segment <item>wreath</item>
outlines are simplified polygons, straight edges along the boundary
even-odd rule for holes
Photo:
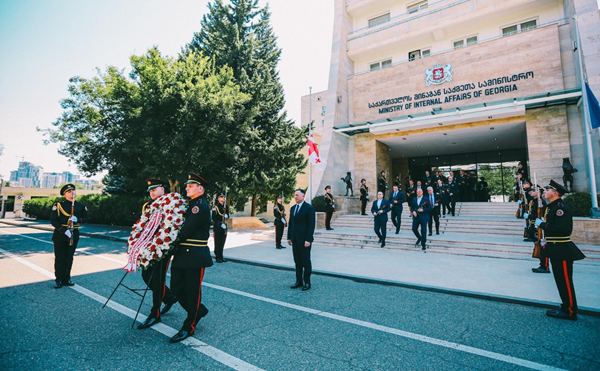
[[[187,204],[179,193],[168,193],[158,198],[152,202],[138,220],[133,226],[128,242],[128,264],[122,269],[130,272],[134,272],[139,268],[145,269],[155,262],[168,255],[179,233],[184,220],[184,214],[187,208]]]

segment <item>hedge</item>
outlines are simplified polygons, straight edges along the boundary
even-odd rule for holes
[[[87,223],[100,224],[118,226],[131,226],[139,219],[143,204],[150,198],[127,195],[108,195],[94,194],[90,195],[78,196],[77,201],[87,205],[89,216]],[[64,197],[57,197],[53,198],[38,198],[24,201],[23,210],[28,216],[43,220],[49,220],[53,204],[58,201],[63,201]]]
[[[325,200],[324,195],[316,195],[312,200],[312,205],[315,209],[316,212],[325,212]]]
[[[563,198],[565,203],[570,207],[574,216],[587,217],[591,216],[590,212],[592,207],[591,193],[581,192],[575,192],[568,195]],[[597,196],[599,201],[600,204],[600,196]]]

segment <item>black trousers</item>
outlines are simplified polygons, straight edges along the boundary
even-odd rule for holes
[[[442,208],[443,215],[446,215],[446,212],[451,213],[451,209],[449,204],[449,200],[447,199],[443,199],[441,200]]]
[[[568,315],[577,315],[578,309],[574,287],[572,279],[573,271],[573,261],[567,261],[560,259],[551,258],[552,270],[562,303],[561,306],[561,311]]]
[[[422,247],[426,247],[427,227],[428,221],[426,220],[421,219],[417,217],[413,217],[412,230],[415,236],[420,240]],[[421,228],[421,233],[419,233],[419,225]]]
[[[382,241],[382,243],[384,243],[386,238],[387,228],[387,221],[380,221],[378,217],[374,217],[374,230],[377,235]]]
[[[281,246],[281,242],[285,226],[280,220],[275,220],[274,224],[275,228],[275,239],[276,247]]]
[[[55,281],[58,283],[63,283],[68,282],[71,278],[71,271],[73,262],[73,258],[79,239],[79,229],[73,229],[73,244],[71,245],[68,237],[63,233],[55,231],[52,238],[54,245],[55,265],[54,263],[55,275]]]
[[[304,247],[304,241],[296,242],[298,241],[292,241],[293,254],[296,272],[296,282],[298,283],[311,284],[310,279],[312,271],[312,265],[310,255],[312,244],[308,247]]]
[[[214,248],[215,258],[218,259],[223,259],[223,251],[227,236],[226,231],[219,226],[215,226],[214,229],[214,242],[215,244]]]
[[[328,210],[327,212],[326,210],[326,217],[325,219],[326,229],[330,229],[331,227],[331,221],[333,213],[333,211],[332,210]]]
[[[430,213],[430,217],[428,223],[429,232],[433,234],[433,222],[435,222],[435,227],[436,233],[440,234],[439,233],[439,227],[440,223],[439,218],[439,207],[437,207]]]
[[[156,318],[160,317],[160,307],[162,302],[169,303],[175,303],[177,300],[171,290],[166,285],[166,278],[171,256],[166,256],[158,262],[156,262],[150,267],[142,271],[142,278],[152,292],[153,297],[152,301],[153,305],[149,317],[152,318]]]
[[[402,211],[400,210],[397,211],[396,209],[392,207],[391,213],[391,217],[393,225],[396,227],[396,233],[399,233],[401,226],[401,217]]]
[[[181,305],[187,311],[187,316],[184,321],[181,329],[190,333],[194,332],[196,326],[201,317],[207,310],[205,306],[201,302],[201,294],[202,284],[205,268],[171,268],[171,285],[173,292]]]
[[[450,201],[450,211],[453,217],[454,215],[455,217],[455,212],[457,199],[457,195],[452,195]]]
[[[367,200],[365,199],[361,199],[361,215],[366,215],[366,210]]]

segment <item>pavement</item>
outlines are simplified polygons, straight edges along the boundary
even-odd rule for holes
[[[391,285],[477,298],[553,309],[560,301],[552,274],[534,274],[530,269],[538,266],[536,258],[530,261],[457,255],[424,253],[419,248],[413,251],[373,248],[363,249],[314,245],[311,252],[314,274],[346,278],[357,281]],[[294,266],[291,248],[276,250],[273,241],[258,241],[250,239],[255,230],[229,230],[224,255],[226,259],[238,262],[288,270],[293,270]],[[580,313],[600,317],[600,265],[575,262],[573,279]],[[131,228],[100,225],[84,225],[80,232],[82,236],[126,242]],[[45,230],[53,230],[49,222],[14,219],[1,219],[0,223]],[[318,276],[312,279],[313,286],[319,285]],[[212,238],[208,243],[212,250]],[[290,274],[290,283],[295,278]]]

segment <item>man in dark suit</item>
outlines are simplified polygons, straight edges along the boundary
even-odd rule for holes
[[[427,197],[432,208],[430,212],[428,224],[429,234],[427,235],[432,236],[433,227],[432,229],[433,222],[435,222],[436,235],[439,235],[439,226],[440,222],[439,222],[441,199],[441,195],[434,193],[433,187],[429,186],[427,189],[428,193],[426,197]]]
[[[369,199],[368,191],[368,187],[366,185],[366,180],[362,178],[361,182],[361,186],[360,190],[361,196],[360,195],[361,207],[361,215],[367,215],[366,212],[366,206]]]
[[[455,180],[451,175],[448,179],[448,182],[446,186],[447,191],[449,198],[449,204],[450,208],[449,213],[451,212],[452,216],[455,216],[455,210],[459,192],[458,186]]]
[[[381,243],[381,248],[385,247],[386,231],[388,218],[387,214],[390,210],[390,202],[384,199],[383,192],[379,191],[377,195],[377,200],[373,202],[371,212],[374,216],[374,228],[375,232],[379,238],[379,243]]]
[[[310,277],[312,272],[312,266],[310,258],[310,254],[315,226],[315,211],[314,207],[305,201],[305,191],[301,189],[296,189],[294,197],[296,204],[290,210],[288,225],[288,244],[292,246],[293,250],[293,254],[296,270],[296,282],[290,287],[293,289],[302,287],[302,291],[310,290],[311,285]]]
[[[406,201],[404,193],[400,190],[398,185],[394,185],[392,193],[391,193],[389,201],[391,206],[391,215],[393,224],[396,228],[395,234],[399,234],[400,229],[401,225],[401,216],[403,209],[403,203]]]
[[[422,250],[426,250],[426,246],[427,226],[429,218],[429,213],[432,207],[428,198],[423,196],[423,190],[420,188],[418,188],[416,197],[412,201],[410,209],[413,217],[412,230],[417,238],[415,245],[416,248],[421,243]],[[421,229],[420,235],[418,229],[420,225]]]
[[[199,320],[208,314],[208,310],[201,302],[201,289],[205,268],[213,265],[213,263],[207,243],[210,235],[209,231],[211,223],[211,210],[204,194],[208,182],[195,173],[189,173],[186,185],[186,193],[190,199],[189,204],[184,216],[185,220],[178,237],[178,243],[171,267],[171,287],[180,304],[188,313],[179,332],[170,339],[171,343],[182,341],[193,334]]]

